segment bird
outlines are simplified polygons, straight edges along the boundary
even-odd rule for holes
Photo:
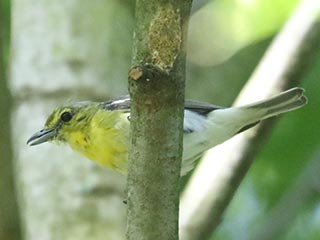
[[[54,109],[47,119],[43,129],[35,133],[27,140],[27,144],[31,146],[37,145],[45,142],[66,143],[74,150],[103,166],[108,167],[123,174],[127,174],[128,151],[130,142],[129,130],[130,126],[130,97],[126,95],[104,102],[81,101],[68,104]],[[304,88],[295,87],[267,99],[246,105],[237,107],[222,107],[203,102],[191,100],[186,100],[184,108],[183,133],[183,149],[181,169],[181,176],[185,175],[194,168],[196,160],[206,151],[213,147],[254,126],[263,120],[303,107],[307,102],[307,98],[304,94]]]

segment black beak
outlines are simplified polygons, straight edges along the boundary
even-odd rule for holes
[[[34,134],[28,139],[27,144],[31,146],[40,144],[48,141],[53,139],[57,134],[57,130],[55,128],[51,128],[49,129],[43,129],[39,131]]]

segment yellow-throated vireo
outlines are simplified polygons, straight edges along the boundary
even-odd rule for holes
[[[103,165],[125,174],[127,170],[128,150],[129,141],[130,109],[130,99],[128,95],[105,102],[78,102],[65,106],[56,108],[48,118],[43,129],[31,136],[27,143],[30,145],[37,145],[48,141],[53,142],[60,142],[69,144],[71,148],[79,152],[88,158]],[[302,107],[307,103],[307,99],[303,94],[304,90],[301,88],[293,88],[266,100],[243,106],[226,108],[220,107],[207,103],[186,100],[185,104],[184,117],[183,155],[182,160],[181,175],[188,173],[193,167],[195,162],[203,152],[221,143],[267,118]]]

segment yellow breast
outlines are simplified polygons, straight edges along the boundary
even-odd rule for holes
[[[128,141],[129,123],[126,115],[124,115],[119,112],[110,112],[102,110],[97,112],[90,122],[88,129],[71,133],[68,141],[72,148],[84,155],[88,158],[104,166],[106,166],[125,174],[127,169],[128,149]]]

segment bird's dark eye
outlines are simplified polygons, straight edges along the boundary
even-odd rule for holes
[[[64,122],[69,122],[72,118],[72,114],[69,112],[63,112],[61,115],[60,119]]]

